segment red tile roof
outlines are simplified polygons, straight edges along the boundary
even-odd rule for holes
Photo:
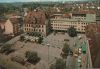
[[[19,18],[10,18],[10,21],[14,24],[16,24],[20,22],[18,19]]]
[[[29,11],[27,15],[26,17],[25,15],[24,22],[25,23],[33,23],[36,24],[34,23],[41,24],[45,24],[46,16],[44,12],[40,11]]]
[[[89,24],[87,27],[88,30],[92,30],[92,32],[100,32],[100,25],[98,24]]]
[[[71,14],[70,13],[66,13],[58,12],[57,13],[53,13],[50,17],[52,18],[56,16],[62,16],[60,17],[67,18],[71,18]],[[59,14],[60,14],[61,15],[59,15]]]
[[[92,10],[81,10],[79,11],[75,11],[71,13],[78,14],[96,14],[96,12]]]
[[[6,19],[0,19],[0,23],[5,23],[6,21]]]

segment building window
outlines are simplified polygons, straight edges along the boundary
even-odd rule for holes
[[[41,31],[44,32],[44,30]]]
[[[28,27],[27,30],[28,32]]]
[[[30,26],[33,27],[33,24]]]
[[[38,25],[39,28],[42,26]]]
[[[34,30],[37,31],[37,29]]]
[[[28,23],[27,26],[28,28]]]
[[[43,29],[43,24],[42,27]]]
[[[80,30],[79,28],[78,30]]]
[[[26,32],[26,27],[25,30]]]
[[[39,29],[39,32],[41,32],[41,29]]]
[[[35,32],[35,29],[34,30]]]

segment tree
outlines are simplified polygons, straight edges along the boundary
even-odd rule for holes
[[[39,58],[37,52],[34,52],[28,51],[27,50],[25,58],[26,56],[27,60],[27,61],[35,65],[36,64],[40,61],[40,56]]]
[[[38,43],[41,44],[43,40],[43,37],[40,36],[38,40]]]
[[[73,8],[64,8],[64,12],[70,12],[72,9]]]
[[[62,59],[57,59],[55,64],[51,64],[50,69],[65,69],[66,67],[66,62]]]
[[[77,32],[75,28],[74,27],[70,27],[68,30],[68,33],[70,37],[74,37],[77,36]]]
[[[20,36],[20,40],[23,41],[24,41],[25,37],[24,36]]]
[[[3,53],[8,54],[14,51],[14,49],[10,48],[13,46],[10,44],[5,44],[5,45],[1,47],[0,52]]]
[[[70,27],[68,30],[68,34],[71,38],[72,36],[74,41],[74,37],[77,36],[77,32],[75,28],[74,27]],[[74,45],[75,41],[74,43],[73,41],[73,47]]]
[[[24,8],[28,8],[29,10],[33,10],[37,8],[38,6],[39,8],[39,4],[37,3],[31,3],[27,4],[23,4],[22,7]]]
[[[70,51],[69,45],[66,43],[65,43],[62,49],[62,51],[61,55],[63,58],[67,58],[68,55]]]
[[[66,43],[65,43],[62,50],[64,53],[68,53],[70,48],[69,49],[69,45]]]
[[[16,9],[19,9],[19,7],[15,6],[12,4],[2,4],[4,3],[0,4],[0,15],[4,15],[5,13],[9,13],[16,12]]]

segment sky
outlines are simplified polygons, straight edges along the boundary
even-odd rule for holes
[[[0,0],[0,2],[30,2],[43,1],[82,1],[80,0]],[[85,0],[81,0],[83,1]],[[90,0],[90,1],[91,1],[92,0]]]

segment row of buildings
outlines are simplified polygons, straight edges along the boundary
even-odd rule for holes
[[[40,11],[29,11],[26,16],[26,12],[25,15],[22,16],[14,15],[11,14],[9,17],[4,19],[5,18],[1,18],[0,21],[0,29],[4,31],[2,32],[4,35],[8,35],[15,36],[22,33],[23,32],[38,32],[44,35],[47,35],[48,34],[49,26],[48,27],[49,23],[49,20],[44,12]]]
[[[88,10],[75,12],[66,13],[58,12],[50,14],[49,12],[49,15],[45,12],[41,10],[33,10],[35,11],[30,11],[26,12],[24,16],[11,16],[7,19],[3,20],[1,18],[0,23],[1,30],[2,29],[5,31],[2,33],[7,34],[9,34],[15,36],[13,35],[17,35],[19,34],[23,31],[24,32],[38,32],[44,35],[45,36],[51,31],[49,30],[63,31],[67,31],[68,28],[73,26],[78,32],[83,32],[84,34],[85,30],[85,27],[89,24],[95,24],[96,22],[96,16],[95,12],[91,11],[86,11]]]

